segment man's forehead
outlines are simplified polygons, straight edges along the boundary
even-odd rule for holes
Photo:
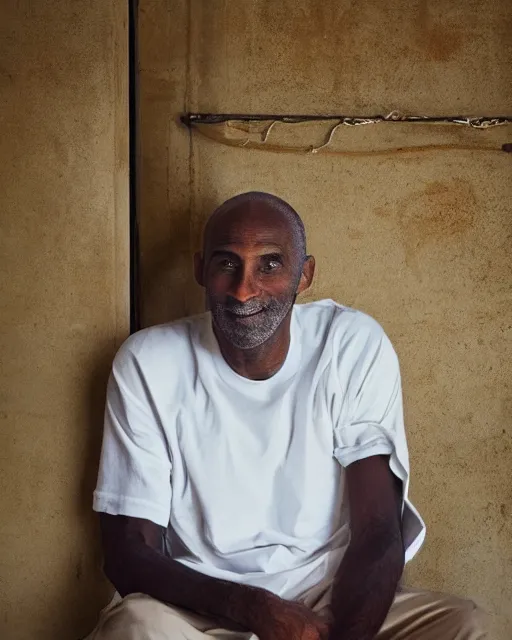
[[[294,229],[292,224],[286,215],[279,211],[274,210],[260,203],[246,203],[232,210],[218,212],[208,223],[205,232],[205,245],[210,251],[222,246],[235,245],[273,245],[283,249],[293,243]]]

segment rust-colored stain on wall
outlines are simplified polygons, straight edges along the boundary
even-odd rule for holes
[[[143,319],[146,325],[202,310],[204,297],[191,278],[192,256],[208,213],[224,199],[247,189],[266,189],[289,200],[305,218],[310,250],[317,258],[317,280],[303,300],[329,296],[373,314],[389,333],[400,355],[413,472],[412,493],[428,524],[426,547],[407,570],[407,580],[421,587],[453,592],[472,597],[490,612],[493,640],[512,638],[512,537],[510,465],[512,349],[511,248],[512,238],[510,156],[499,152],[435,151],[403,155],[385,153],[354,158],[270,153],[226,147],[178,126],[178,115],[184,111],[232,113],[387,113],[394,109],[413,114],[506,114],[512,103],[512,37],[509,0],[485,3],[477,9],[462,0],[432,2],[424,0],[356,3],[352,0],[332,0],[176,1],[141,2],[140,44],[141,66],[141,220]],[[335,148],[382,150],[409,144],[462,143],[469,135],[459,130],[397,127],[337,131]],[[273,127],[270,143],[316,144],[319,138],[304,127]],[[471,131],[471,143],[498,146],[512,137],[510,126],[491,133]]]
[[[434,181],[430,183],[422,190],[404,198],[398,205],[398,217],[400,225],[408,235],[415,236],[415,241],[414,245],[416,249],[430,242],[453,240],[453,236],[464,232],[471,228],[475,215],[476,200],[473,188],[469,181],[460,179],[454,179],[450,181]]]
[[[426,0],[421,0],[419,5],[417,25],[418,29],[418,42],[428,57],[435,61],[445,62],[454,58],[461,47],[463,42],[463,34],[460,24],[452,19],[446,17],[446,13],[447,7],[446,3],[438,3],[438,16],[436,20],[432,18],[430,5],[433,4]]]
[[[434,180],[422,188],[400,198],[395,204],[393,210],[377,207],[374,212],[380,217],[395,216],[401,230],[405,253],[405,262],[419,277],[421,273],[420,262],[422,249],[429,244],[440,243],[447,245],[456,243],[458,247],[462,241],[461,235],[469,231],[473,226],[476,213],[477,202],[472,183],[465,179],[458,178],[444,181]]]

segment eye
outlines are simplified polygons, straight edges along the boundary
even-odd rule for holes
[[[224,258],[226,259],[222,259],[218,264],[218,267],[221,271],[230,273],[236,270],[238,265],[237,264],[234,260],[228,258]]]
[[[280,259],[274,258],[268,258],[263,261],[261,267],[261,271],[265,273],[270,273],[277,270],[282,267],[282,263]]]

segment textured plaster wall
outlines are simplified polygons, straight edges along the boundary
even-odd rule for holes
[[[229,148],[196,135],[192,136],[176,122],[180,112],[326,113],[372,114],[392,111],[425,114],[507,114],[512,104],[512,9],[508,0],[392,1],[236,0],[141,0],[140,9],[142,160],[140,173],[142,276],[142,317],[146,325],[196,312],[202,308],[202,295],[191,278],[191,255],[208,212],[224,199],[246,189],[269,190],[289,200],[303,216],[318,266],[316,284],[303,300],[330,297],[373,314],[393,338],[402,363],[407,420],[413,471],[412,496],[428,523],[427,545],[407,571],[408,583],[473,597],[490,612],[494,640],[512,638],[512,363],[511,156],[499,152],[452,151],[355,157],[288,155]],[[351,131],[351,146],[378,149],[404,139],[389,128]],[[442,139],[442,132],[412,128],[405,137],[422,144]],[[507,127],[481,136],[482,144],[512,141],[512,130]],[[277,128],[272,131],[272,142],[304,134]],[[445,132],[463,143],[466,133]]]
[[[128,287],[127,28],[126,3],[120,0],[55,0],[44,2],[2,2],[0,8],[0,411],[0,637],[4,640],[76,640],[87,632],[111,589],[101,575],[98,533],[91,507],[100,443],[105,384],[113,353],[128,331]]]

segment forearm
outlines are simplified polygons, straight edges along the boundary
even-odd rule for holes
[[[372,640],[381,627],[391,606],[404,566],[404,556],[402,540],[399,532],[394,535],[371,535],[367,539],[350,544],[338,571],[333,588],[332,609],[334,620],[328,640]]]
[[[108,555],[105,564],[105,573],[123,597],[131,593],[143,593],[161,601],[232,623],[236,626],[251,630],[258,628],[260,620],[264,615],[266,600],[277,597],[263,590],[213,578],[195,571],[168,557],[148,545],[144,541],[137,539],[123,542],[115,552]]]

